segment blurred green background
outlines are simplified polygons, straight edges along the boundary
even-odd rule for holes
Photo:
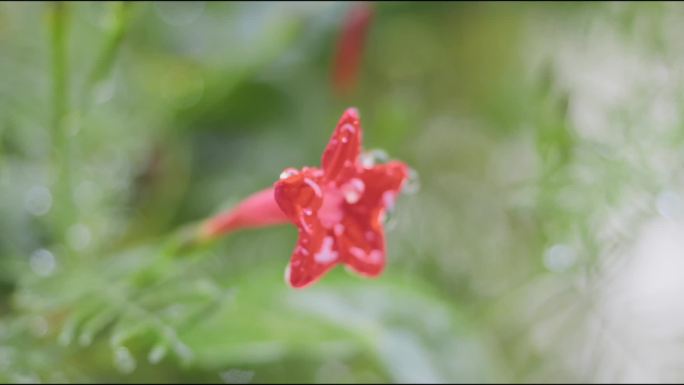
[[[335,92],[330,80],[336,44],[351,3],[92,2],[44,3],[1,2],[0,7],[0,382],[387,382],[684,381],[684,113],[684,5],[676,3],[376,3],[365,43],[357,88],[343,96]],[[230,207],[246,196],[273,183],[284,168],[316,164],[340,114],[351,105],[360,108],[366,149],[379,149],[408,163],[419,175],[420,185],[401,197],[387,224],[389,267],[379,279],[363,279],[338,267],[314,286],[297,292],[286,285],[282,276],[297,236],[293,226],[239,232],[211,245],[169,257],[167,251],[187,226]]]

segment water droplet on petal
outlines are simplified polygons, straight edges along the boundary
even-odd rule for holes
[[[338,252],[332,249],[334,243],[334,239],[330,236],[324,237],[320,251],[314,255],[315,261],[322,264],[326,264],[332,262],[336,260],[338,256]]]
[[[371,251],[368,257],[368,261],[371,263],[378,263],[382,260],[383,254],[380,250],[374,250],[372,251]]]
[[[302,211],[305,216],[311,216],[313,214],[313,210],[310,208],[303,208]]]
[[[360,160],[362,164],[365,168],[371,168],[377,164],[386,163],[389,159],[389,157],[385,151],[378,149],[367,151],[360,155]]]
[[[385,191],[387,192],[383,193],[382,200],[384,205],[386,209],[390,211],[393,210],[395,202],[395,193],[391,191]]]
[[[286,179],[299,173],[299,171],[293,168],[288,168],[281,172],[281,173],[279,177],[282,181],[282,179]]]
[[[353,126],[349,124],[345,124],[341,129],[340,141],[344,144],[349,143],[350,140],[352,135],[354,134],[355,130]]]
[[[365,189],[365,185],[363,181],[357,178],[354,178],[341,187],[342,192],[344,196],[345,201],[350,204],[354,204],[358,202],[363,194]]]
[[[409,194],[413,194],[417,193],[420,189],[420,181],[418,173],[414,169],[410,168],[408,173],[408,177],[402,190],[403,193]]]
[[[349,250],[350,253],[355,257],[360,260],[365,260],[366,256],[366,252],[362,249],[358,247],[350,247]]]
[[[308,218],[303,213],[300,217],[300,221],[301,229],[304,233],[308,234],[312,234],[313,229],[311,225],[308,221]]]
[[[309,178],[304,178],[304,183],[312,189],[317,198],[321,198],[323,194],[321,189],[319,185],[315,182]]]

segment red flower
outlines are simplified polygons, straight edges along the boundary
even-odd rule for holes
[[[299,229],[299,239],[287,270],[287,279],[293,287],[304,287],[314,282],[332,267],[342,262],[361,275],[378,276],[385,266],[385,240],[383,228],[383,217],[387,208],[393,204],[394,199],[408,176],[408,169],[405,164],[395,161],[375,166],[365,167],[359,159],[361,149],[362,133],[357,110],[350,108],[343,114],[322,157],[322,168],[305,168],[299,172],[292,169],[285,170],[284,178],[274,184],[275,200],[283,211]]]
[[[357,110],[350,108],[344,112],[322,157],[322,168],[305,167],[301,170],[287,168],[272,188],[253,195],[233,210],[210,220],[204,227],[203,233],[206,238],[244,227],[256,227],[291,221],[299,228],[299,238],[286,271],[286,278],[291,287],[300,288],[312,284],[337,264],[343,264],[362,275],[372,277],[379,275],[385,266],[385,238],[383,228],[383,218],[387,209],[391,207],[408,176],[408,168],[403,162],[393,161],[378,165],[364,165],[360,160],[362,131]]]
[[[373,16],[373,8],[371,4],[363,2],[352,5],[345,17],[338,40],[336,48],[332,71],[332,82],[335,90],[338,94],[343,95],[351,91],[355,88],[362,56],[363,48]]]

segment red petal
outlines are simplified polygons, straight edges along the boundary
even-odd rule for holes
[[[310,285],[317,280],[338,261],[336,247],[334,240],[323,226],[317,215],[323,200],[323,194],[320,184],[322,177],[320,170],[314,169],[306,169],[300,173],[281,180],[275,183],[274,188],[275,200],[283,211],[299,229],[299,238],[287,269],[286,278],[289,284],[297,289]]]
[[[363,193],[358,201],[352,204],[346,202],[344,207],[345,215],[342,223],[342,227],[338,226],[336,232],[338,243],[341,253],[341,259],[355,271],[365,276],[378,276],[382,271],[385,264],[385,240],[382,221],[386,210],[390,208],[408,176],[408,167],[400,162],[389,162],[363,171],[359,176],[364,185]]]
[[[400,191],[408,177],[408,166],[401,162],[397,161],[392,161],[387,163],[378,165],[371,168],[364,169],[359,176],[364,185],[364,191],[356,205],[349,205],[355,210],[368,211],[378,206],[387,208],[391,208],[395,197]]]
[[[330,181],[335,181],[338,185],[342,182],[350,178],[358,169],[358,157],[361,149],[362,133],[358,112],[355,108],[349,108],[344,113],[339,121],[335,130],[322,156],[322,167],[325,174],[325,178]]]
[[[320,185],[321,175],[320,170],[314,169],[305,169],[290,176],[274,183],[274,193],[275,201],[284,213],[297,225],[304,218],[315,218],[315,215],[310,215],[304,216],[303,214],[309,210],[317,211],[320,207],[322,203],[323,195]]]
[[[323,276],[326,272],[339,263],[339,253],[333,236],[322,229],[312,233],[308,233],[299,228],[299,238],[289,264],[286,269],[286,280],[293,288],[303,288],[314,283]]]
[[[382,224],[376,220],[383,208],[377,207],[374,216],[364,216],[346,215],[337,231],[337,241],[340,252],[340,257],[342,261],[356,272],[362,275],[372,277],[377,276],[383,271],[385,264],[385,239]]]

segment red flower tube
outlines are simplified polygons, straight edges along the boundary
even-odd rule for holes
[[[365,41],[373,16],[373,9],[371,4],[362,2],[353,5],[347,13],[343,22],[342,29],[338,39],[333,63],[332,74],[332,81],[335,91],[340,95],[348,93],[355,88],[358,76]]]
[[[205,238],[212,237],[242,228],[259,227],[290,221],[299,229],[299,238],[286,271],[286,278],[291,287],[300,288],[313,284],[336,264],[344,264],[360,275],[371,277],[377,276],[384,270],[386,254],[383,220],[386,210],[392,206],[396,196],[401,190],[408,177],[408,168],[403,162],[393,161],[378,165],[365,165],[358,159],[361,151],[362,131],[357,110],[352,107],[344,112],[322,157],[321,168],[305,167],[300,170],[287,168],[272,188],[258,192],[229,212],[210,219],[203,227],[202,233]]]
[[[237,206],[228,212],[219,215],[206,222],[202,228],[201,233],[201,238],[208,239],[237,230],[247,228],[256,228],[279,224],[286,223],[290,220],[283,212],[276,203],[273,196],[273,188],[267,188],[256,193],[244,200]]]

